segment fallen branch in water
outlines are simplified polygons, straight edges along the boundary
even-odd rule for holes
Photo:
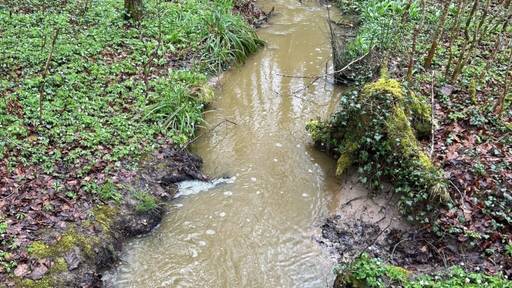
[[[200,138],[211,133],[222,124],[227,123],[237,126],[238,125],[237,123],[233,121],[228,119],[224,119],[224,120],[218,123],[207,131],[207,132],[200,134],[186,143],[181,149],[181,151],[185,150],[188,146],[192,144]]]
[[[353,198],[346,202],[340,206],[339,210],[341,210],[350,205],[351,205],[352,202],[366,198],[366,196],[359,196],[354,198]]]
[[[349,68],[354,64],[362,60],[367,56],[369,55],[373,48],[374,47],[370,48],[368,52],[356,59],[352,61],[340,69],[329,73],[322,74],[315,76],[309,76],[293,75],[289,75],[277,73],[275,73],[275,75],[288,78],[311,79],[319,78],[343,72]]]

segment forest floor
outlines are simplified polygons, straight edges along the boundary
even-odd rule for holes
[[[202,119],[203,108],[213,96],[206,77],[224,69],[234,62],[243,60],[261,45],[251,25],[257,26],[266,16],[249,1],[233,6],[229,2],[193,0],[176,2],[145,1],[144,16],[140,22],[126,21],[122,0],[98,1],[7,1],[0,4],[0,47],[3,52],[0,58],[0,228],[0,286],[47,287],[99,287],[99,271],[113,262],[121,240],[148,231],[157,224],[162,215],[161,202],[173,196],[175,182],[186,179],[207,179],[200,171],[201,161],[180,147],[186,147]]]
[[[389,77],[398,80],[407,94],[414,94],[430,107],[433,123],[429,123],[427,136],[417,135],[423,150],[435,165],[443,171],[449,198],[440,203],[431,195],[421,196],[422,191],[405,192],[398,204],[402,209],[408,205],[414,206],[420,194],[422,207],[410,208],[404,215],[416,223],[413,230],[399,235],[394,231],[381,232],[370,223],[358,224],[369,226],[367,235],[359,235],[364,245],[349,247],[339,244],[347,250],[361,250],[388,263],[419,272],[423,269],[433,272],[460,265],[469,273],[483,271],[488,274],[512,277],[512,118],[510,82],[511,76],[512,30],[509,24],[512,9],[503,7],[508,1],[498,1],[488,6],[481,2],[472,19],[468,21],[473,2],[453,1],[431,65],[425,69],[424,62],[432,43],[433,33],[437,30],[444,5],[444,1],[426,1],[427,5],[423,8],[420,1],[341,0],[336,2],[345,15],[356,20],[358,27],[348,23],[339,23],[349,37],[342,53],[346,64],[373,49],[367,58],[373,63],[357,63],[345,71],[343,77],[355,79],[357,90],[378,77],[375,67],[384,64],[389,70]],[[329,239],[338,238],[331,235],[352,236],[343,219],[329,218],[323,229]],[[366,159],[359,158],[354,162],[359,165],[363,180],[380,178],[373,173]],[[373,266],[374,260],[364,259],[344,267],[355,273],[362,272],[361,265]],[[480,287],[473,276],[456,270],[470,282],[438,287]],[[401,179],[396,169],[385,180],[392,183]],[[454,75],[461,54],[465,62],[459,75]],[[458,3],[466,3],[458,21],[455,17]],[[499,282],[498,287],[512,286],[509,282]],[[408,11],[404,10],[408,2],[414,3]],[[379,146],[369,153],[381,153]],[[339,108],[343,111],[343,104],[352,103],[346,99]],[[353,259],[362,254],[352,253]],[[412,78],[407,77],[410,70]]]

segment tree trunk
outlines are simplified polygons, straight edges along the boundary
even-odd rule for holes
[[[129,19],[137,21],[141,20],[141,19],[143,15],[143,5],[142,0],[125,0],[124,3],[125,3],[125,7],[127,19]]]
[[[454,40],[457,36],[459,31],[459,22],[461,14],[463,14],[463,8],[465,4],[466,0],[459,0],[458,3],[454,22],[450,32],[448,43],[448,60],[445,69],[445,78],[448,78],[452,62],[453,56],[453,48]]]
[[[434,57],[438,44],[439,38],[443,35],[445,27],[444,28],[446,20],[452,0],[447,0],[443,9],[443,13],[440,19],[439,25],[434,33],[431,46],[427,56],[425,57],[424,64],[424,68],[427,69],[431,66]]]
[[[506,98],[508,94],[510,82],[510,78],[512,77],[511,69],[512,65],[512,49],[509,54],[509,58],[508,60],[509,62],[507,66],[507,72],[504,78],[503,88],[503,92],[502,93],[498,98],[494,109],[495,113],[499,115],[501,117],[502,114],[504,109],[505,103]],[[512,44],[512,41],[509,42]]]
[[[479,4],[479,0],[475,0],[473,3],[471,10],[466,20],[466,23],[464,31],[464,41],[461,48],[454,72],[452,73],[451,80],[452,84],[457,79],[462,69],[465,55],[470,39],[470,26],[473,19],[475,13]]]

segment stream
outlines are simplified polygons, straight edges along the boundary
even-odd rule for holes
[[[217,185],[191,182],[182,183],[178,197],[169,204],[169,211],[160,226],[148,235],[131,240],[124,246],[119,265],[103,277],[106,287],[332,287],[334,276],[332,269],[337,260],[314,240],[324,219],[335,212],[341,203],[368,192],[352,179],[335,178],[335,161],[313,148],[305,127],[307,121],[318,116],[326,117],[336,109],[341,88],[332,86],[332,77],[318,80],[281,75],[319,75],[332,70],[326,9],[314,1],[301,2],[293,0],[262,0],[258,3],[266,12],[275,6],[275,12],[268,25],[257,31],[267,45],[244,63],[222,74],[217,85],[216,98],[205,117],[209,127],[198,132],[204,134],[191,149],[204,159],[204,173],[213,177],[228,177]],[[355,213],[357,206],[346,213]]]

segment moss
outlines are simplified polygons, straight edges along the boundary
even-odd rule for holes
[[[74,229],[68,229],[62,236],[55,244],[49,245],[41,241],[36,241],[30,244],[28,248],[29,254],[37,258],[52,258],[62,256],[69,251],[74,247],[78,247],[82,249],[87,255],[92,255],[93,251],[93,245],[96,240],[96,238],[83,235],[78,232]]]
[[[420,164],[423,169],[428,170],[429,170],[435,167],[434,166],[431,160],[427,155],[425,152],[421,151],[418,154],[418,159]]]
[[[348,168],[352,165],[351,155],[347,153],[344,153],[338,158],[337,163],[336,175],[339,176],[343,174],[346,170]]]
[[[420,154],[421,149],[419,148],[419,144],[410,125],[410,123],[407,117],[403,108],[396,105],[394,110],[388,118],[386,122],[386,129],[388,134],[388,138],[400,151],[404,155],[408,156],[413,157]]]
[[[475,79],[472,79],[469,86],[469,92],[471,101],[473,104],[477,104],[477,83]]]
[[[51,288],[55,287],[54,284],[54,280],[50,277],[43,277],[42,279],[38,280],[24,279],[18,282],[17,286],[19,287],[28,288]]]
[[[388,94],[392,96],[394,100],[402,101],[404,98],[404,94],[401,86],[399,82],[394,79],[381,78],[375,82],[365,85],[362,91],[361,95],[365,98],[371,97],[374,93],[384,93]]]
[[[431,106],[427,104],[426,100],[422,97],[418,96],[413,92],[410,92],[406,100],[407,111],[411,120],[411,124],[416,133],[419,138],[425,138],[430,136],[432,127],[431,117],[432,111]]]
[[[358,146],[358,144],[352,140],[348,137],[343,146],[343,149],[339,158],[338,159],[337,164],[336,175],[339,176],[343,174],[352,164],[353,162],[352,158],[353,153],[357,150]]]
[[[108,205],[100,205],[93,209],[93,216],[95,221],[101,225],[104,232],[109,232],[116,215],[119,213],[119,209],[117,207],[113,207]]]
[[[34,241],[29,245],[28,250],[29,254],[36,257],[41,258],[43,258],[52,256],[52,249],[45,243],[41,241]]]
[[[57,257],[53,265],[50,270],[51,273],[59,273],[63,272],[68,271],[68,266],[66,260],[62,257]]]

